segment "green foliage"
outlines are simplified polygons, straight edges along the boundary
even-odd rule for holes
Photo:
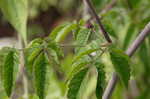
[[[63,24],[59,26],[58,26],[55,28],[53,30],[50,34],[49,36],[52,40],[56,40],[55,39],[59,31],[61,31],[61,29],[62,29],[70,23],[65,23],[67,24]]]
[[[91,65],[89,66],[91,66],[88,71],[82,82],[81,87],[80,85],[80,89],[77,96],[77,99],[91,99],[91,98],[95,99],[96,98],[94,93],[95,93],[96,88],[97,78],[98,74],[97,76],[98,73],[96,71],[96,67]]]
[[[90,34],[91,34],[91,30],[86,28],[81,28],[78,33],[76,39],[75,37],[76,43],[77,45],[81,46],[85,46],[88,42]],[[80,52],[81,48],[82,47],[78,47],[75,49],[76,53]]]
[[[111,23],[105,22],[104,25],[105,29],[107,32],[108,33],[112,36],[112,37],[117,38],[117,36],[115,32]]]
[[[67,95],[68,99],[76,99],[77,97],[77,95],[80,89],[80,87],[85,76],[88,70],[88,68],[85,68],[81,70],[76,73],[71,80],[68,86],[69,90],[68,88],[68,91]]]
[[[95,49],[91,49],[83,51],[85,52],[80,52],[78,55],[74,57],[73,62],[77,61],[85,55],[88,55],[101,49],[99,48]]]
[[[36,92],[39,97],[39,99],[45,99],[45,89],[46,75],[46,71],[48,63],[48,61],[44,52],[43,50],[38,56],[35,61],[33,67],[34,65],[34,81]]]
[[[3,83],[5,91],[6,91],[8,97],[9,96],[11,95],[15,80],[15,75],[16,77],[15,73],[15,69],[18,64],[19,58],[18,59],[18,54],[16,50],[12,48],[5,48],[3,50],[5,49],[6,55],[4,58],[4,62],[3,66],[2,70],[3,68],[2,75],[3,76],[2,79]]]
[[[56,41],[57,42],[61,42],[63,39],[64,41],[64,39],[68,34],[69,33],[77,27],[77,24],[73,23],[67,23],[69,24],[65,24],[55,28],[54,31],[53,30],[50,34],[50,38]]]
[[[54,41],[48,41],[47,44],[48,42],[47,47],[50,51],[51,52],[51,56],[53,56],[56,62],[58,62],[60,57],[61,59],[64,55],[64,54],[58,43]]]
[[[149,51],[150,45],[150,39],[146,39],[137,53],[131,63],[129,57],[121,50],[115,48],[122,47],[124,51],[134,39],[141,30],[150,20],[150,0],[116,0],[116,3],[112,5],[108,5],[113,1],[111,0],[91,0],[97,12],[100,12],[102,24],[103,24],[104,28],[112,38],[114,48],[113,49],[106,42],[100,32],[98,24],[95,24],[95,21],[91,21],[93,28],[86,27],[88,22],[82,19],[78,22],[68,22],[58,26],[59,27],[54,28],[48,37],[42,38],[33,39],[29,44],[25,44],[25,48],[18,49],[6,47],[0,50],[0,78],[5,88],[0,88],[0,99],[6,99],[4,93],[10,96],[13,90],[16,75],[18,68],[18,51],[24,51],[25,67],[25,72],[27,79],[32,81],[27,82],[30,88],[30,85],[32,90],[27,88],[29,93],[29,98],[36,99],[66,99],[68,96],[68,99],[101,99],[105,88],[111,75],[115,70],[120,78],[120,80],[116,87],[112,95],[111,99],[120,99],[124,93],[124,86],[128,92],[133,91],[127,89],[130,78],[131,71],[137,72],[131,78],[139,84],[135,85],[139,91],[138,96],[132,98],[143,99],[149,99],[149,80],[150,82],[149,76],[150,64],[149,59],[150,55]],[[39,12],[41,12],[41,9],[45,11],[50,8],[51,9],[50,4],[60,12],[63,8],[57,5],[63,6],[71,3],[67,2],[73,2],[74,7],[79,9],[79,13],[82,9],[74,4],[74,3],[78,1],[68,0],[30,0],[29,8],[27,6],[27,0],[0,0],[0,6],[1,10],[4,15],[4,19],[6,18],[21,35],[25,42],[27,41],[26,34],[26,26],[28,13],[27,9],[36,9],[34,10],[40,9]],[[66,41],[70,44],[67,45],[59,44],[64,41],[67,37],[74,39],[70,41]],[[22,96],[17,98],[21,99],[25,97]],[[20,87],[18,84],[14,87]],[[71,12],[75,8],[71,8]],[[39,32],[39,28],[35,31]],[[68,51],[68,46],[71,50]],[[123,86],[120,85],[120,81],[123,85]],[[104,14],[99,11],[105,12]],[[113,69],[112,65],[114,66],[114,70]],[[32,89],[33,85],[35,87]],[[32,13],[36,14],[37,12]],[[73,31],[73,35],[71,34]]]
[[[130,78],[130,60],[128,56],[121,50],[112,48],[110,53],[112,64],[113,62],[114,67],[120,78],[123,84],[127,89],[128,87],[128,82]]]
[[[27,8],[27,0],[0,0],[0,7],[5,17],[13,26],[17,31],[19,33],[20,33],[25,42],[27,41],[26,26],[28,13]]]
[[[43,46],[42,47],[43,40],[39,38],[38,38],[34,40],[30,43],[29,44],[25,51],[25,62],[27,71],[30,76],[32,75],[33,68],[33,64],[35,60],[39,54],[42,50]]]
[[[104,91],[106,80],[105,82],[106,78],[105,76],[104,65],[102,63],[98,62],[96,62],[95,65],[97,69],[98,75],[97,82],[96,93],[97,99],[102,99],[102,95]]]

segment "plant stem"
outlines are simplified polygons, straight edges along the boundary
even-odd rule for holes
[[[150,22],[149,22],[142,31],[139,35],[127,50],[125,53],[129,56],[131,57],[136,51],[141,44],[148,35],[150,32]],[[112,76],[112,79],[109,81],[107,86],[104,92],[102,99],[110,99],[110,98],[115,87],[117,83],[119,78],[115,72]]]
[[[108,43],[112,43],[112,41],[109,36],[104,27],[100,20],[100,19],[97,14],[92,4],[89,0],[84,0],[84,1],[87,5],[90,10],[92,15],[96,20],[97,24],[98,24],[100,29]]]
[[[20,58],[19,71],[15,84],[17,86],[21,85],[22,83],[23,87],[18,87],[14,88],[14,90],[10,98],[11,99],[18,99],[20,97],[18,93],[17,94],[17,90],[25,92],[24,93],[24,97],[23,95],[24,99],[28,99],[28,85],[27,78],[25,74],[25,68],[24,64],[25,66],[24,55],[24,51],[21,51],[20,54]],[[18,40],[19,44],[18,42],[19,49],[25,49],[26,45],[27,45],[27,41],[23,40],[20,34],[18,32]]]

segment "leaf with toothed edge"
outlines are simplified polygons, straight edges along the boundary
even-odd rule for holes
[[[6,51],[7,49],[6,53],[7,53],[5,57],[4,56],[4,61],[2,74],[3,78],[2,76],[3,79],[2,79],[5,91],[6,91],[8,97],[11,95],[15,80],[16,76],[16,68],[18,67],[19,61],[19,55],[16,49],[12,48],[7,48]]]
[[[84,78],[85,77],[88,70],[88,68],[85,68],[81,70],[76,73],[73,77],[69,83],[68,88],[69,88],[68,91],[67,95],[68,99],[76,99],[77,97],[77,95],[80,89],[80,87]]]
[[[89,39],[91,33],[91,29],[83,28],[82,27],[77,35],[76,40],[76,44],[80,46],[80,45],[83,46],[81,45],[85,46],[87,43]],[[82,47],[76,47],[75,51],[76,53],[80,52],[81,48]]]
[[[43,40],[39,38],[35,39],[29,43],[26,49],[25,50],[25,62],[26,66],[25,64],[28,73],[30,77],[32,74],[33,68],[33,64],[35,60],[41,51],[43,46],[42,47]]]
[[[128,82],[130,78],[130,60],[129,56],[126,55],[122,50],[118,49],[112,48],[110,52],[111,61],[112,61],[115,71],[117,72],[121,80],[121,81],[126,88],[128,88]]]
[[[46,76],[46,68],[48,64],[48,61],[45,55],[44,51],[42,51],[38,56],[34,62],[34,82],[36,93],[39,98],[40,99],[45,99],[45,90]]]

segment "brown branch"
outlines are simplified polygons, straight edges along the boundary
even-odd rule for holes
[[[100,19],[95,10],[92,4],[89,0],[84,0],[84,1],[87,5],[89,9],[90,10],[92,15],[96,20],[97,24],[98,24],[100,29],[108,43],[112,43],[112,41],[109,36],[104,27],[100,20]]]
[[[131,57],[136,51],[141,44],[148,35],[150,32],[150,21],[145,27],[143,30],[131,45],[127,50],[125,53],[129,56]],[[115,72],[112,76],[112,79],[109,81],[107,86],[104,92],[102,99],[110,99],[110,98],[115,87],[117,83],[119,78]]]

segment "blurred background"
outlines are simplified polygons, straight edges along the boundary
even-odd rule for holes
[[[133,42],[136,37],[148,22],[150,22],[150,0],[91,0],[97,12],[101,18],[103,24],[111,28],[111,33],[111,37],[116,45],[124,50],[126,50],[131,43]],[[28,14],[29,12],[27,28],[28,38],[28,42],[38,37],[44,37],[48,36],[53,29],[57,26],[63,23],[77,21],[81,19],[87,20],[88,15],[84,14],[84,6],[82,0],[28,0]],[[150,35],[144,42],[132,59],[132,68],[134,68],[132,72],[132,78],[137,80],[136,81],[130,82],[139,86],[132,86],[130,90],[132,92],[123,92],[122,88],[119,83],[113,95],[112,99],[135,99],[133,95],[141,97],[137,99],[150,99],[150,60],[149,62],[150,56]],[[8,22],[3,15],[0,10],[0,47],[7,46],[17,46],[18,41],[17,40],[17,34],[15,30]],[[61,87],[57,87],[57,83],[52,83],[48,91],[47,99],[66,99],[63,96],[64,85],[62,83]],[[67,75],[68,71],[71,70],[71,62],[73,58],[73,53],[68,51],[69,47],[64,48],[67,54],[65,58],[62,61],[62,68],[64,68],[65,75]],[[107,80],[110,79],[110,75],[112,74],[113,70],[111,62],[109,60],[107,53],[103,57],[103,61],[106,66],[105,67],[107,74]],[[0,99],[5,99],[5,94],[0,84]],[[54,82],[57,82],[54,77]],[[133,92],[132,96],[129,94]],[[95,24],[95,21],[92,22]],[[21,99],[23,98],[18,98]],[[32,98],[35,99],[37,98]]]

